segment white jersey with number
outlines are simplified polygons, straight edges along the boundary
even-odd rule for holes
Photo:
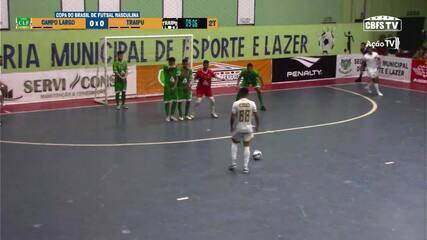
[[[369,77],[377,77],[378,75],[379,60],[379,56],[377,52],[372,52],[372,54],[367,53],[364,55],[364,59],[366,63],[366,69]]]
[[[253,117],[253,113],[257,113],[256,103],[246,98],[243,98],[233,103],[232,112],[232,113],[236,115],[236,124],[235,131],[239,133],[252,133],[253,131],[253,127],[252,123]]]

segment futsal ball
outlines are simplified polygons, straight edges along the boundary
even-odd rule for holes
[[[258,150],[255,150],[252,155],[253,160],[257,160],[255,161],[261,160],[262,156],[262,152]]]

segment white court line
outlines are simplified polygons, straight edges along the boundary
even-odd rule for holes
[[[52,143],[30,142],[16,141],[0,140],[0,143],[15,144],[26,145],[49,146],[77,147],[112,147],[135,146],[146,146],[161,145],[180,144],[201,142],[219,140],[226,139],[230,139],[230,136],[223,136],[217,137],[185,140],[170,141],[150,142],[123,143],[101,144],[82,144]],[[264,131],[255,133],[255,135],[260,135],[278,133],[299,130],[322,127],[336,125],[353,121],[366,117],[372,114],[376,111],[378,107],[376,102],[370,98],[361,94],[348,90],[340,88],[332,87],[324,87],[340,91],[342,91],[354,95],[358,96],[369,102],[371,105],[371,109],[367,112],[361,115],[346,119],[338,121],[332,122],[313,125],[304,126],[288,128]]]
[[[72,110],[77,109],[95,108],[106,107],[105,105],[100,104],[96,104],[96,105],[68,107],[49,109],[34,110],[24,111],[12,112],[4,113],[0,113],[0,116],[5,115],[13,115],[27,113],[49,112],[54,111]],[[283,91],[298,90],[303,89],[320,88],[329,86],[331,85],[324,85],[320,86],[315,86],[299,87],[291,88],[279,89],[263,90],[263,92],[274,92]],[[139,104],[157,102],[163,102],[163,99],[154,99],[156,100],[139,101],[131,102],[127,102],[126,105]],[[235,95],[238,93],[226,93],[222,94],[218,94],[213,97],[229,96],[231,95]],[[356,85],[359,83],[343,83],[341,84],[332,84],[335,86]],[[110,106],[108,107],[114,108],[114,106]],[[68,101],[66,100],[60,100],[63,101]],[[48,103],[50,102],[45,102]]]

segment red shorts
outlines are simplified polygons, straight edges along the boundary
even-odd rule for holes
[[[200,98],[204,96],[208,97],[212,97],[213,96],[212,92],[212,88],[210,86],[208,87],[202,86],[198,86],[196,89],[196,94],[198,98]]]

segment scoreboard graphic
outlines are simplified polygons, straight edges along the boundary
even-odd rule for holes
[[[80,30],[91,29],[95,30],[110,29],[218,29],[218,18],[141,18],[138,12],[87,12],[57,12],[54,18],[31,18],[21,17],[16,19],[16,28],[19,29],[46,30]],[[122,17],[124,16],[133,16],[131,17]]]

